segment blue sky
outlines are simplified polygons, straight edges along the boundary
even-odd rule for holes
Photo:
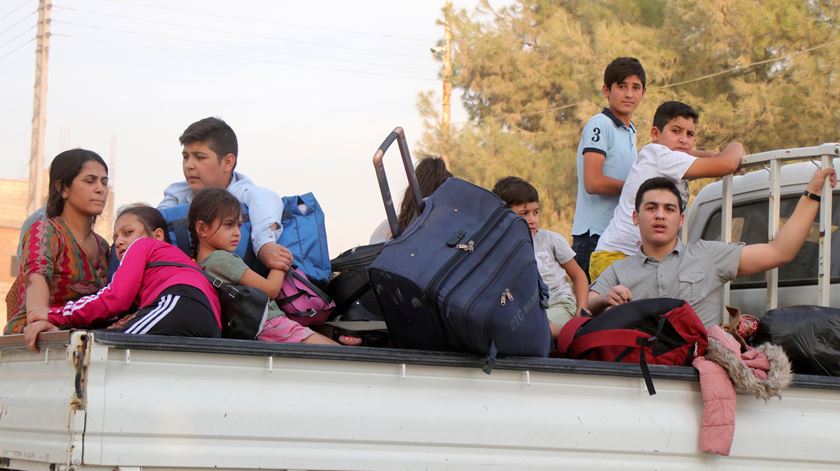
[[[429,51],[444,34],[438,21],[444,0],[392,2],[382,0],[306,2],[274,1],[54,0],[47,106],[46,163],[67,147],[91,148],[109,160],[112,138],[116,141],[116,165],[112,172],[117,205],[141,201],[157,204],[166,185],[181,178],[179,135],[189,123],[208,116],[221,116],[237,131],[240,147],[238,170],[282,195],[313,191],[325,208],[331,254],[367,242],[368,235],[384,216],[370,157],[393,126],[404,126],[411,145],[424,131],[415,106],[418,91],[440,90],[439,67]],[[0,178],[25,178],[28,174],[34,71],[36,0],[0,0],[0,135],[6,152]],[[396,154],[386,157],[396,194],[404,189]],[[463,120],[463,113],[456,103],[452,121]],[[455,7],[472,7],[474,1],[455,1]]]

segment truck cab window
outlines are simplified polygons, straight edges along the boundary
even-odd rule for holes
[[[733,205],[733,242],[742,242],[750,244],[767,242],[768,208],[767,199]],[[778,269],[780,284],[816,284],[817,279],[819,248],[819,222],[817,217],[797,257],[790,263]],[[831,236],[832,256],[830,271],[832,280],[836,279],[840,280],[840,232],[837,227],[840,222],[840,194],[836,193],[833,196]],[[720,240],[721,228],[721,211],[719,208],[709,219],[700,238],[705,240]],[[799,199],[799,195],[792,195],[781,198],[780,222],[782,226],[793,211]],[[765,282],[765,275],[761,273],[740,278],[733,281],[733,288],[749,284],[761,283]]]

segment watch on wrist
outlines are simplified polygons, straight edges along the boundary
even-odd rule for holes
[[[803,194],[806,198],[810,199],[817,202],[821,202],[821,196],[817,194],[811,192],[807,190],[805,190]]]

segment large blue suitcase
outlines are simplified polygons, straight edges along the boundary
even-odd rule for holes
[[[504,206],[500,199],[489,191],[457,178],[450,178],[423,202],[422,214],[400,235],[381,158],[392,142],[398,140],[410,186],[417,186],[402,128],[396,128],[380,147],[374,160],[392,233],[398,235],[385,246],[369,269],[371,283],[385,316],[394,346],[419,349],[469,352],[487,354],[488,362],[485,371],[492,367],[496,354],[546,357],[549,352],[551,340],[545,309],[547,290],[539,277],[531,235],[526,222]]]

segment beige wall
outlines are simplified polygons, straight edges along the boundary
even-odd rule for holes
[[[21,225],[28,215],[26,212],[28,191],[27,180],[20,180],[0,179],[0,331],[6,322],[7,314],[5,297],[17,273],[18,268],[14,259],[18,246]],[[103,213],[97,220],[94,230],[111,243],[113,230],[114,196],[113,189],[111,189],[106,207]]]
[[[27,180],[18,180],[0,179],[0,328],[6,324],[6,309],[5,298],[17,272],[16,264],[14,259],[18,245],[21,224],[26,217],[26,202],[28,191]]]

